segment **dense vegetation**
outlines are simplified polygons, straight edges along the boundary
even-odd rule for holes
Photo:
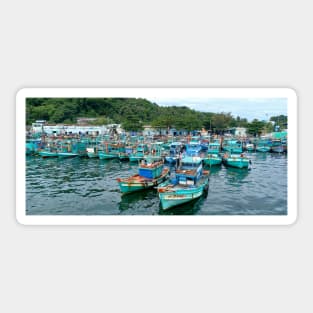
[[[162,107],[145,99],[127,98],[28,98],[26,108],[26,118],[28,126],[36,120],[45,120],[51,123],[58,123],[71,124],[76,123],[78,117],[92,117],[97,119],[93,123],[96,125],[101,125],[113,123],[119,123],[127,131],[131,131],[141,130],[143,126],[148,124],[158,128],[168,128],[185,129],[189,131],[203,128],[210,129],[217,132],[231,127],[247,127],[249,132],[253,134],[259,134],[263,131],[269,132],[274,130],[273,124],[279,125],[281,129],[286,128],[287,122],[287,116],[270,117],[270,122],[260,121],[256,119],[249,123],[246,118],[235,117],[228,113],[219,113],[201,112],[193,110],[187,107],[176,106]]]

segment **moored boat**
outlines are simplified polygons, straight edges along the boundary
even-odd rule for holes
[[[158,185],[168,178],[169,170],[168,168],[164,168],[163,162],[157,162],[147,163],[143,160],[140,165],[138,174],[132,176],[127,178],[118,178],[117,180],[119,184],[120,190],[123,194],[142,190],[154,187]]]
[[[129,153],[129,158],[130,162],[137,162],[143,159],[145,154],[149,153],[148,152],[148,148],[146,144],[139,144],[136,148],[134,152],[130,154]]]
[[[98,151],[98,153],[99,159],[106,160],[112,159],[116,159],[119,158],[119,152],[120,154],[119,147],[116,145],[112,144],[108,142],[105,142],[104,145],[103,149],[100,151]]]
[[[182,161],[180,168],[175,171],[175,177],[168,181],[160,185],[158,188],[159,197],[163,211],[171,208],[191,201],[197,199],[203,195],[208,188],[209,176],[209,171],[204,171],[202,165],[202,159],[199,157],[185,157]]]
[[[223,164],[226,166],[234,167],[239,168],[248,168],[250,163],[250,161],[243,153],[239,155],[240,154],[235,154],[225,153],[222,158]]]
[[[243,145],[242,141],[234,139],[225,139],[223,142],[222,147],[224,151],[227,151],[231,153],[239,153],[239,154],[243,152]]]
[[[39,150],[39,155],[44,158],[54,157],[58,157],[58,152],[55,150],[49,149],[45,149],[40,151]]]
[[[96,147],[88,147],[87,149],[86,147],[87,154],[89,158],[98,158],[98,148]]]
[[[222,157],[218,154],[208,153],[208,155],[204,158],[203,159],[204,164],[210,166],[217,165],[221,165],[222,163]]]
[[[259,152],[269,152],[271,149],[271,144],[269,140],[270,139],[261,139],[256,142],[256,151]]]
[[[165,158],[166,162],[171,163],[176,163],[176,162],[179,157],[180,153],[181,153],[183,148],[183,144],[180,142],[173,142],[170,146],[169,156],[168,154]]]
[[[220,143],[217,141],[213,142],[210,142],[208,145],[208,151],[207,149],[208,154],[218,154],[220,151]]]
[[[195,141],[190,141],[186,146],[186,155],[192,157],[197,157],[199,156],[202,149],[202,148],[199,142]]]
[[[281,140],[279,139],[275,139],[272,141],[271,148],[271,152],[278,153],[283,153],[284,151],[284,147]]]

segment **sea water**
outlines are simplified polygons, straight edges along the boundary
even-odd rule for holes
[[[138,173],[138,165],[117,160],[105,160],[82,158],[74,158],[66,159],[50,158],[44,159],[37,156],[26,157],[26,214],[31,215],[155,215],[163,214],[184,215],[287,215],[287,155],[270,153],[247,153],[252,163],[250,169],[226,168],[222,166],[207,168],[211,171],[208,193],[195,201],[166,211],[162,211],[156,189],[152,189],[125,195],[120,194],[117,177],[124,178]]]

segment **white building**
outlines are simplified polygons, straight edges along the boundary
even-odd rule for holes
[[[235,136],[242,137],[246,137],[247,135],[247,129],[243,127],[236,127],[235,130]]]
[[[122,133],[123,131],[120,124],[114,124],[98,126],[94,125],[65,125],[61,124],[53,125],[49,125],[45,124],[45,121],[36,121],[32,126],[31,131],[34,133],[40,133],[44,132],[48,135],[62,135],[81,134],[97,136],[98,135],[107,134],[114,128],[118,134]]]

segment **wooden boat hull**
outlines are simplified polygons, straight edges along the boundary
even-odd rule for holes
[[[71,158],[79,156],[80,155],[76,153],[66,152],[58,152],[57,155],[59,158]]]
[[[220,165],[221,165],[222,161],[222,157],[221,157],[218,155],[211,155],[213,156],[209,156],[203,159],[204,164],[209,166]]]
[[[118,155],[120,161],[125,161],[129,160],[129,155],[125,153],[120,153],[119,156]]]
[[[159,193],[159,197],[161,204],[162,209],[165,210],[184,204],[192,201],[196,199],[201,197],[208,188],[209,176],[207,175],[203,180],[203,182],[197,186],[187,187],[181,187],[183,188],[173,190],[169,189],[165,186],[163,190],[163,186],[158,188]]]
[[[169,173],[169,169],[163,169],[161,176],[158,177],[154,179],[149,179],[145,177],[137,175],[135,175],[129,178],[125,179],[117,179],[118,183],[119,183],[120,191],[124,194],[126,194],[139,191],[146,189],[152,188],[156,186],[165,181],[168,177]]]
[[[109,159],[113,159],[118,158],[118,154],[113,154],[102,152],[98,152],[98,156],[100,159],[104,159],[108,160]]]
[[[58,157],[58,153],[56,152],[45,151],[41,151],[40,150],[39,155],[44,158],[54,157]]]
[[[209,148],[207,151],[208,154],[218,154],[220,152],[219,149],[215,149]]]
[[[226,166],[238,168],[248,168],[249,166],[249,159],[242,157],[226,157],[228,158],[223,158],[223,162],[225,165]]]
[[[143,155],[130,155],[129,157],[129,161],[132,162],[137,162],[145,158],[144,157]]]
[[[88,148],[86,149],[87,155],[89,158],[98,158],[98,150],[94,148]]]
[[[87,152],[87,156],[90,158],[98,158],[98,154],[94,152]]]
[[[262,146],[258,147],[257,145],[256,150],[258,152],[269,152],[270,151],[270,147],[264,146]]]

